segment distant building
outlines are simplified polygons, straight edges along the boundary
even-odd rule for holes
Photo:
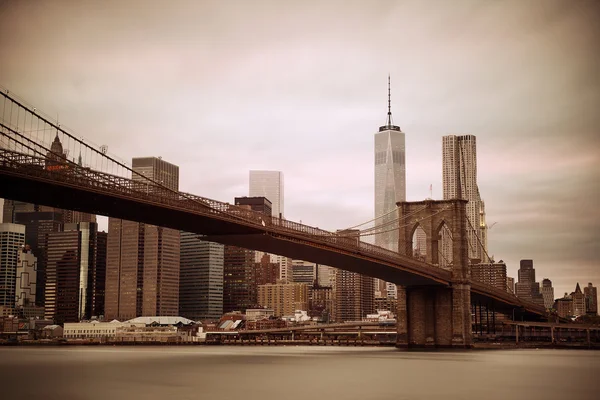
[[[506,290],[510,293],[515,294],[515,288],[514,290],[515,284],[515,279],[512,277],[507,277],[506,283],[507,287]]]
[[[335,322],[355,321],[359,321],[367,315],[375,312],[374,297],[374,283],[373,278],[354,272],[338,269],[336,278],[335,297],[336,312],[335,317]]]
[[[478,281],[505,291],[506,290],[507,274],[506,264],[501,260],[496,263],[494,262],[478,264],[471,264],[471,275],[473,280]]]
[[[378,311],[388,311],[394,313],[396,312],[397,308],[397,304],[398,300],[394,298],[375,298],[375,310]]]
[[[459,198],[468,200],[467,207],[467,216],[470,223],[466,226],[468,242],[472,245],[468,247],[469,258],[477,263],[484,261],[485,250],[482,245],[480,235],[487,236],[486,227],[482,230],[480,218],[483,209],[477,183],[477,162],[476,139],[474,135],[450,135],[442,137],[443,165],[443,200]],[[448,232],[444,230],[442,234],[442,259],[452,260],[448,237]]]
[[[33,254],[29,246],[25,246],[19,250],[18,254],[16,274],[15,295],[15,304],[17,308],[22,308],[25,306],[35,305],[36,284],[37,270],[37,259]]]
[[[579,316],[586,314],[586,307],[585,296],[581,290],[579,283],[577,282],[575,292],[571,293],[571,297],[573,301],[573,316]]]
[[[224,270],[223,293],[223,311],[226,313],[234,311],[244,311],[249,308],[254,308],[258,305],[257,298],[257,260],[259,265],[263,254],[252,250],[245,249],[240,247],[227,245],[224,249]],[[266,197],[236,197],[234,200],[236,206],[249,209],[267,216],[271,216],[271,203]]]
[[[274,311],[273,309],[265,308],[258,308],[256,309],[247,309],[245,313],[247,322],[248,321],[254,321],[266,318],[274,317]]]
[[[398,217],[396,203],[406,201],[406,176],[405,143],[405,134],[399,126],[394,125],[392,118],[389,76],[388,78],[388,111],[385,125],[380,127],[374,136],[374,199],[375,205],[374,216],[377,225],[391,223]],[[397,251],[398,247],[398,230],[383,229],[383,231],[375,235],[375,244],[390,250]]]
[[[282,171],[265,171],[253,170],[249,172],[249,197],[263,197],[268,199],[272,205],[272,209],[270,215],[277,217],[282,217],[284,214],[284,179]]]
[[[396,202],[406,201],[406,168],[405,145],[405,133],[393,122],[391,108],[391,88],[390,79],[388,75],[388,110],[385,125],[380,126],[374,137],[374,211],[375,225],[390,226],[398,217]],[[394,251],[398,251],[398,230],[384,228],[375,234],[374,239],[375,245]],[[373,283],[378,295],[382,297],[394,297],[396,294],[394,290],[388,290],[388,283],[377,279]]]
[[[544,306],[548,309],[549,309],[553,308],[554,304],[554,289],[552,285],[552,283],[550,279],[545,278],[542,282],[542,287],[541,289],[544,302]]]
[[[317,270],[318,286],[331,287],[334,285],[335,272],[335,268],[329,266],[317,264]]]
[[[30,246],[33,254],[37,259],[36,296],[36,302],[38,306],[45,306],[46,272],[47,258],[46,239],[48,234],[52,232],[59,232],[62,228],[64,220],[62,210],[54,209],[50,207],[31,205],[33,207],[24,207],[27,211],[22,211],[16,210],[14,214],[14,219],[15,223],[25,225],[25,230],[26,234],[25,243]],[[33,208],[33,211],[28,211]]]
[[[103,282],[95,282],[104,276],[104,265],[98,265],[98,254],[97,223],[82,222],[75,224],[65,224],[64,232],[52,232],[47,235],[47,278],[46,285],[45,318],[52,320],[59,324],[67,322],[76,322],[82,319],[89,319],[95,311],[93,305],[100,306],[97,296],[101,297],[104,287]]]
[[[0,306],[8,309],[13,310],[15,306],[15,291],[19,254],[25,243],[25,226],[11,223],[0,223]]]
[[[259,305],[273,310],[275,316],[280,317],[287,315],[294,314],[295,310],[307,310],[308,306],[308,286],[300,283],[281,283],[279,284],[270,284],[258,286],[258,301]]]
[[[180,281],[179,296],[179,315],[197,321],[219,319],[223,313],[223,280],[224,248],[222,244],[204,241],[199,235],[181,231]]]
[[[171,316],[178,315],[179,311],[180,242],[180,231],[148,224],[113,218],[109,218],[108,230],[105,313],[107,319],[128,319],[140,316],[150,316],[154,315]],[[148,192],[153,190],[153,182],[173,191],[179,191],[179,167],[163,160],[159,157],[132,158],[133,180],[147,186]]]
[[[542,306],[544,305],[544,300],[542,295],[540,292],[540,288],[539,283],[535,281],[535,270],[533,267],[533,260],[520,260],[520,268],[518,271],[518,281],[515,285],[515,289],[517,297],[533,302]]]
[[[573,299],[565,293],[564,297],[556,300],[554,306],[556,310],[559,317],[564,318],[569,318],[574,316]]]
[[[375,312],[374,300],[375,298],[375,285],[374,278],[357,273],[340,269],[336,269],[334,297],[335,301],[335,310],[334,319],[336,322],[353,321],[359,321],[367,315]],[[338,233],[354,237],[359,241],[358,230],[338,230]]]
[[[255,273],[256,285],[260,285],[272,283],[272,284],[280,282],[280,275],[279,271],[280,265],[272,259],[270,254],[261,252],[259,251],[255,251]]]
[[[332,286],[313,286],[310,291],[309,305],[308,310],[310,316],[325,322],[329,322],[335,312],[335,307],[334,292]]]
[[[593,286],[591,282],[584,288],[584,292],[586,304],[586,313],[592,315],[597,315],[598,311],[598,305],[597,288]]]
[[[315,283],[317,276],[317,264],[309,262],[298,260],[293,260],[292,265],[292,281],[295,283],[303,283],[311,286]]]

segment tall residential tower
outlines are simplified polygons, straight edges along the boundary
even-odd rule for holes
[[[484,214],[483,206],[478,189],[477,180],[477,166],[476,137],[472,135],[457,136],[453,135],[443,136],[443,200],[458,199],[468,200],[467,206],[467,235],[469,243],[469,258],[478,262],[490,262],[485,255],[487,250],[485,244],[487,233],[487,227],[481,227],[481,219]],[[452,259],[447,239],[446,231],[441,231],[443,259],[448,260]]]

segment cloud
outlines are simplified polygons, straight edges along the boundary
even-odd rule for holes
[[[506,260],[514,276],[519,259],[533,257],[539,274],[553,278],[562,291],[573,288],[575,280],[600,281],[595,250],[600,243],[595,202],[599,195],[600,57],[597,51],[599,5],[592,0],[566,5],[561,1],[505,3],[472,1],[430,4],[425,2],[306,2],[294,4],[267,1],[236,3],[179,1],[160,8],[141,2],[70,3],[58,0],[44,3],[7,1],[0,10],[0,83],[54,117],[94,144],[108,144],[110,152],[128,160],[135,156],[155,155],[180,165],[182,190],[224,201],[247,194],[248,169],[282,169],[286,178],[286,213],[289,218],[329,229],[351,226],[373,217],[373,135],[386,119],[386,74],[391,73],[394,122],[406,132],[408,200],[428,198],[431,183],[434,197],[441,198],[441,135],[471,133],[477,136],[479,184],[490,222],[499,222],[490,232],[490,248],[497,258]]]

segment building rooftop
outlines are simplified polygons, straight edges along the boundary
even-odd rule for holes
[[[155,323],[161,325],[176,325],[180,323],[186,325],[194,324],[195,322],[186,318],[178,316],[146,316],[144,317],[138,317],[124,322],[127,323],[142,323],[148,325]]]

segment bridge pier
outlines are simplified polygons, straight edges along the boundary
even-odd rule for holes
[[[445,348],[450,347],[467,348],[471,346],[471,322],[470,299],[470,286],[458,284],[452,287],[432,286],[402,287],[398,287],[397,332],[397,340],[396,347],[401,348]]]

